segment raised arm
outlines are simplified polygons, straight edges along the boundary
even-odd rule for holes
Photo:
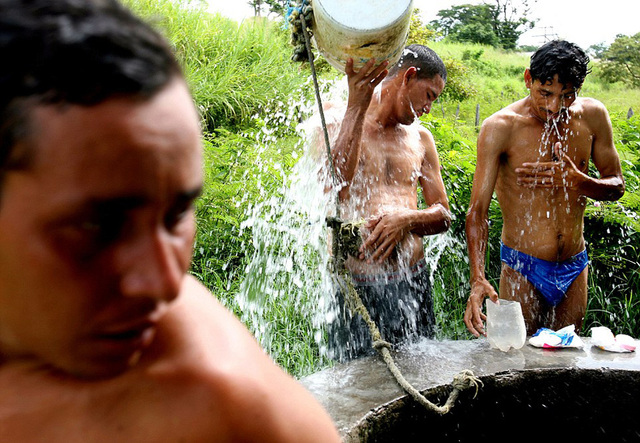
[[[466,231],[470,268],[470,279],[471,291],[467,304],[464,320],[468,330],[477,337],[481,334],[485,334],[483,322],[486,318],[482,311],[482,303],[487,296],[496,301],[498,296],[495,290],[485,277],[485,260],[488,237],[488,211],[496,183],[499,166],[499,158],[508,137],[508,129],[503,120],[495,116],[485,121],[478,136],[476,169],[474,175],[470,204],[466,218]]]
[[[337,174],[343,185],[339,192],[340,199],[346,198],[351,181],[356,171],[360,158],[361,144],[366,113],[370,105],[375,87],[384,79],[388,72],[386,68],[388,62],[386,61],[375,67],[375,60],[371,58],[357,73],[353,68],[353,60],[349,59],[346,64],[345,71],[348,77],[349,93],[347,107],[337,138],[332,147],[332,155]]]

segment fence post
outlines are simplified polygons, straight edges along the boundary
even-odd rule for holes
[[[460,102],[459,104],[458,102],[456,111],[455,116],[455,120],[453,121],[457,121],[459,116],[460,108]]]
[[[478,127],[480,123],[480,106],[478,103],[476,106],[476,113],[475,122],[475,126]]]
[[[627,118],[628,119],[630,119],[634,114],[633,109],[630,107],[628,111]]]

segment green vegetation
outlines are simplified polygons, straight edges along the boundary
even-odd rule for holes
[[[530,11],[527,0],[514,1],[510,0],[493,0],[493,4],[487,3],[476,5],[467,4],[455,5],[448,9],[440,10],[437,15],[438,19],[431,22],[432,26],[443,35],[447,37],[452,41],[474,43],[511,50],[515,49],[519,36],[534,25],[534,22],[527,17]]]
[[[246,270],[256,249],[267,249],[286,255],[290,246],[286,236],[271,244],[255,237],[247,223],[247,214],[263,209],[276,226],[280,216],[267,211],[271,201],[281,199],[288,186],[286,179],[302,155],[303,143],[296,126],[309,115],[315,105],[308,67],[291,63],[288,31],[279,24],[257,19],[239,24],[195,9],[180,8],[169,0],[128,0],[134,9],[160,28],[175,46],[202,117],[204,131],[206,188],[197,205],[198,228],[192,271],[221,301],[237,313],[254,331],[257,325],[240,307],[236,296],[244,284],[254,297],[260,295],[261,285],[246,282]],[[436,139],[453,215],[453,224],[449,234],[427,241],[428,253],[440,256],[433,276],[439,338],[470,338],[461,320],[469,290],[463,219],[468,206],[475,161],[476,108],[481,120],[527,93],[522,76],[528,64],[528,55],[476,44],[449,42],[445,40],[428,44],[446,60],[450,75],[446,93],[423,120]],[[613,83],[597,63],[582,90],[583,95],[595,97],[608,106],[614,127],[616,145],[622,158],[628,193],[618,203],[588,204],[585,233],[592,261],[589,304],[584,333],[592,326],[603,324],[617,332],[640,336],[640,167],[640,117],[626,118],[629,108],[640,113],[640,90],[619,82]],[[296,377],[329,364],[322,357],[316,338],[322,333],[304,309],[307,292],[283,290],[260,311],[272,332],[267,349],[277,362]],[[489,213],[491,221],[488,275],[495,284],[499,276],[498,240],[501,227],[499,207],[494,202]],[[300,263],[297,256],[289,266],[325,266],[312,251],[303,257],[310,263]],[[322,85],[326,88],[337,74],[325,66]],[[412,38],[429,40],[434,33],[416,32]],[[276,284],[288,285],[286,271]],[[318,282],[301,282],[312,287]]]
[[[602,76],[610,82],[621,81],[633,87],[640,87],[640,32],[632,36],[618,35],[616,39],[609,48],[604,51],[602,55],[603,60],[602,67]]]

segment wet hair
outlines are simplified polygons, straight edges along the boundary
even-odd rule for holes
[[[589,58],[586,54],[579,46],[564,40],[553,40],[543,45],[531,56],[530,69],[531,76],[533,80],[538,80],[543,84],[553,80],[556,74],[558,76],[558,80],[561,84],[566,85],[570,84],[577,89],[581,87],[587,74],[591,72],[588,66]]]
[[[27,168],[33,153],[25,153],[23,149],[15,149],[16,143],[29,136],[29,113],[36,105],[65,104],[91,106],[116,96],[151,97],[176,77],[181,76],[180,68],[164,38],[115,0],[0,0],[0,108],[0,187],[6,171]]]
[[[395,77],[400,72],[405,70],[410,67],[415,67],[417,70],[418,78],[426,79],[430,79],[439,74],[446,83],[447,75],[447,70],[441,58],[431,49],[423,45],[417,44],[412,44],[405,48],[399,60],[389,71],[389,78]]]

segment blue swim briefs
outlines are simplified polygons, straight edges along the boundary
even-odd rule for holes
[[[586,249],[570,258],[562,262],[547,261],[534,257],[511,248],[501,243],[501,260],[507,265],[524,276],[543,296],[549,305],[555,306],[561,302],[569,287],[585,268],[589,263],[588,255]]]

